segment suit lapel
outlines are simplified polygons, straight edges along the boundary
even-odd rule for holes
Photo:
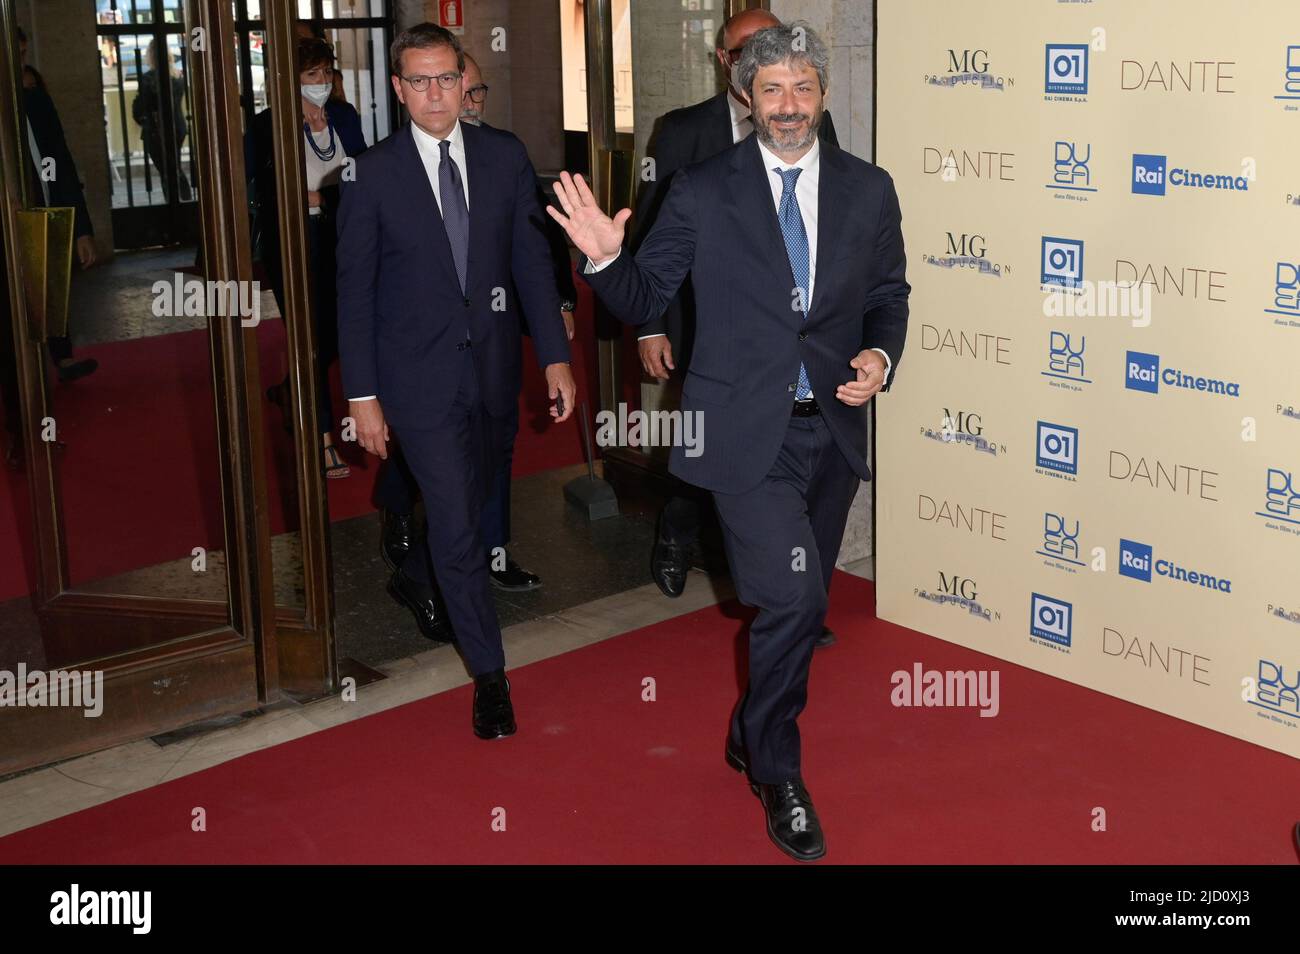
[[[844,170],[841,164],[841,157],[838,148],[822,140],[820,147],[818,185],[817,249],[817,269],[813,298],[810,304],[808,318],[813,319],[817,305],[824,305],[832,276],[829,266],[842,230],[842,218],[845,213],[846,201],[835,201],[842,194],[841,190],[844,180]]]
[[[785,300],[790,301],[796,284],[773,198],[768,172],[763,165],[763,157],[759,150],[756,133],[751,133],[735,151],[733,161],[738,173],[737,177],[743,192],[739,205],[750,219],[749,234],[759,241],[761,260],[773,262],[772,277],[783,280]],[[787,309],[795,325],[802,320],[793,308]]]
[[[456,288],[460,286],[450,245],[434,191],[416,143],[413,124],[408,123],[403,150],[402,174],[407,181],[403,191],[416,222],[416,227],[411,236],[411,240],[425,243],[430,254]]]
[[[484,250],[479,248],[477,242],[487,236],[490,232],[484,221],[488,203],[487,183],[491,181],[484,139],[478,127],[462,122],[461,127],[466,158],[467,202],[469,213],[468,255],[466,288],[473,287],[477,264],[488,260]]]
[[[727,100],[729,94],[725,91],[710,101],[710,114],[709,121],[705,126],[701,144],[701,150],[695,158],[701,159],[721,153],[733,145],[733,129],[730,110]]]

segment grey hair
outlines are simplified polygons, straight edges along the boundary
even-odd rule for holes
[[[754,33],[747,42],[736,69],[741,88],[752,97],[752,85],[760,68],[786,62],[809,64],[816,70],[823,93],[828,85],[829,50],[825,43],[806,21],[801,21],[765,28]]]

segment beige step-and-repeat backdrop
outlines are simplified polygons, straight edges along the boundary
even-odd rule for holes
[[[878,611],[885,619],[1300,758],[1300,25],[1295,0],[1100,0],[878,1],[878,160],[898,185],[912,287],[908,348],[896,384],[877,406]]]

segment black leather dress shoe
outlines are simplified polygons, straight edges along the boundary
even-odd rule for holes
[[[766,813],[768,834],[776,846],[795,860],[806,862],[815,861],[826,854],[825,840],[812,800],[801,779],[796,778],[777,784],[755,784]]]
[[[510,685],[502,669],[476,677],[473,710],[473,724],[475,735],[484,740],[508,736],[517,732],[513,708],[510,697]]]
[[[823,626],[820,634],[815,641],[815,648],[820,649],[830,646],[836,643],[837,639],[834,633],[829,627]]]
[[[523,569],[506,554],[505,568],[501,570],[493,569],[493,561],[489,555],[489,574],[492,584],[498,588],[509,591],[527,591],[541,587],[541,580],[539,576]]]
[[[661,514],[655,542],[652,551],[652,579],[665,595],[672,598],[678,597],[683,593],[690,564],[691,546],[671,542],[664,538],[662,531],[663,518]]]
[[[421,584],[411,579],[397,569],[389,580],[388,591],[395,600],[411,610],[420,631],[426,638],[440,642],[455,642],[455,637],[449,622],[444,602],[435,588]]]
[[[413,547],[423,538],[414,514],[400,514],[385,510],[381,541],[381,553],[386,564],[392,570],[398,570]]]

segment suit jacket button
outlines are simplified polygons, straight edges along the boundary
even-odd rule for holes
[[[803,331],[798,333],[798,340],[803,341],[808,337],[808,333]]]
[[[465,307],[469,307],[471,303],[469,298],[463,298],[463,303]]]

